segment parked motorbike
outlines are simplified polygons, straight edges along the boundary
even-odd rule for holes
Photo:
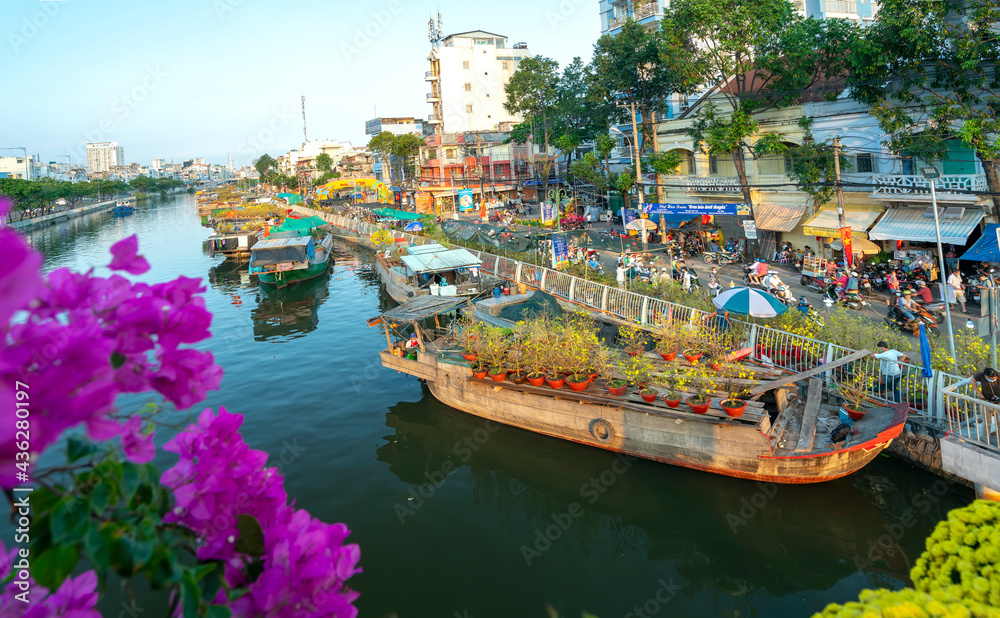
[[[815,277],[807,275],[803,275],[800,279],[800,284],[811,289],[812,290],[818,292],[822,292],[826,290],[827,286],[827,280],[823,277]]]
[[[727,252],[721,251],[719,252],[706,252],[703,254],[703,258],[706,263],[716,263],[720,265],[726,265],[746,262],[742,252]]]

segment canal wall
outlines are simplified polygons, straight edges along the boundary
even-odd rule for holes
[[[80,207],[23,220],[6,222],[6,226],[15,229],[24,231],[44,227],[65,221],[95,212],[108,210],[115,205],[116,200],[111,200],[87,205]]]
[[[887,450],[890,455],[907,462],[914,466],[939,476],[951,482],[971,487],[975,484],[946,470],[942,460],[942,450],[941,441],[945,433],[937,423],[933,424],[911,416],[907,421],[904,429],[900,436],[893,441]]]

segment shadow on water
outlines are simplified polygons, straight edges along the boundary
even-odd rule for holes
[[[470,476],[469,498],[481,515],[521,529],[520,550],[509,565],[506,577],[523,580],[521,607],[552,602],[568,616],[585,609],[600,616],[623,615],[629,610],[621,602],[641,603],[656,589],[637,588],[627,573],[634,570],[659,572],[679,587],[668,614],[772,615],[785,597],[816,597],[803,608],[815,612],[833,599],[813,593],[845,588],[844,602],[865,587],[899,587],[909,583],[908,573],[930,530],[950,509],[968,502],[968,492],[884,456],[848,478],[816,485],[790,486],[748,482],[631,458],[498,425],[437,403],[425,386],[421,400],[390,406],[385,425],[393,431],[376,449],[376,455],[396,477],[413,488],[404,517],[421,518],[422,499],[430,503],[452,482],[441,478]],[[562,579],[586,578],[595,564],[607,564],[604,588],[618,591],[606,598],[583,591],[565,598],[566,587],[532,591],[531,572],[559,568]],[[505,615],[480,607],[468,615]],[[630,561],[616,573],[609,569],[624,556]]]
[[[280,289],[258,284],[257,297],[257,308],[250,310],[255,341],[266,341],[278,338],[286,339],[303,336],[315,330],[319,324],[318,311],[329,295],[330,274],[328,270],[324,275],[312,280]]]

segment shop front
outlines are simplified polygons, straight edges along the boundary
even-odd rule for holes
[[[827,257],[833,257],[843,250],[840,218],[836,207],[826,206],[802,224],[802,231],[809,247]],[[844,205],[844,225],[851,228],[851,235],[853,239],[866,240],[870,238],[868,231],[883,213],[883,207],[876,205]],[[807,240],[814,240],[815,246],[809,244]]]
[[[869,235],[871,239],[883,242],[884,248],[892,252],[894,260],[907,269],[923,268],[934,272],[938,271],[937,232],[933,210],[925,206],[892,208],[885,215],[872,229]],[[942,247],[945,253],[945,261],[949,270],[959,268],[959,256],[966,252],[966,248],[980,238],[979,225],[985,214],[981,208],[947,207],[938,207],[938,217]]]

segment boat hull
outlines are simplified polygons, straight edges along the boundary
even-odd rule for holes
[[[838,449],[792,456],[775,456],[768,438],[758,425],[730,421],[679,411],[642,411],[607,403],[582,402],[569,396],[540,395],[509,388],[498,388],[469,380],[469,368],[463,365],[440,363],[422,353],[416,362],[382,351],[383,365],[427,380],[430,391],[442,403],[476,416],[533,432],[650,460],[743,479],[786,484],[805,484],[833,480],[856,472],[872,460],[901,433],[906,416],[905,410],[898,411],[884,429],[871,439]],[[610,437],[594,429],[597,425],[610,429]]]
[[[329,260],[321,263],[311,264],[308,268],[304,269],[293,270],[276,273],[272,272],[262,273],[258,274],[258,281],[263,284],[280,289],[292,285],[313,279],[322,275],[326,272],[329,267]]]
[[[430,293],[426,290],[420,290],[406,283],[405,279],[390,266],[385,263],[380,257],[377,261],[377,268],[381,279],[387,292],[393,300],[399,303],[404,303],[411,298]]]

